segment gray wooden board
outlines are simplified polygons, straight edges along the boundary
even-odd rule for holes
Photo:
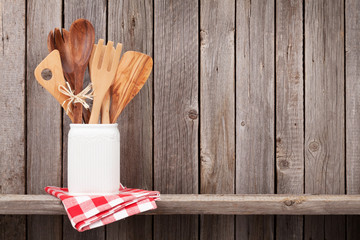
[[[234,50],[235,14],[235,2],[231,0],[219,1],[200,1],[200,97],[201,101],[200,108],[200,180],[201,184],[200,189],[200,193],[234,193],[235,161],[235,111],[234,106],[235,102],[235,54]],[[234,216],[210,216],[206,215],[200,217],[200,239],[234,239]]]
[[[152,100],[153,92],[152,87],[153,79],[151,74],[149,79],[137,96],[135,96],[121,114],[118,120],[121,140],[120,139],[121,153],[120,161],[121,165],[121,183],[128,187],[150,190],[153,188],[152,168],[153,138],[153,125],[152,120],[153,116],[153,104]],[[123,43],[123,53],[130,50],[141,52],[153,56],[153,4],[152,0],[135,1],[127,0],[118,1],[112,0],[108,2],[108,40]],[[107,239],[152,239],[152,216],[137,216],[112,224],[107,227]]]
[[[236,193],[240,194],[249,193],[274,193],[274,124],[275,111],[274,106],[274,60],[275,10],[274,1],[246,1],[238,0],[236,3]],[[266,216],[244,217],[240,216],[236,218],[236,239],[255,239],[260,238],[269,239],[273,239],[274,235],[274,218],[271,216]]]
[[[360,114],[360,86],[359,82],[360,76],[360,1],[354,0],[347,0],[345,3],[345,22],[346,44],[345,48],[346,52],[346,90],[345,94],[346,98],[346,174],[347,194],[360,194],[360,150],[359,146],[360,138],[360,122],[359,118]],[[360,230],[359,226],[360,218],[355,216],[349,216],[347,219],[347,235],[348,239],[360,239]]]
[[[61,26],[62,12],[62,5],[61,1],[29,0],[27,3],[27,101],[27,193],[34,194],[44,194],[44,187],[51,185],[56,186],[61,186],[62,142],[61,107],[57,101],[43,88],[36,81],[34,75],[34,69],[48,54],[46,43],[48,32],[55,26]],[[62,239],[61,228],[62,230],[62,218],[58,216],[30,216],[28,219],[28,239]]]
[[[316,194],[345,194],[345,182],[344,169],[345,156],[344,89],[344,0],[328,1],[305,1],[305,192]],[[305,238],[320,239],[345,239],[345,217],[320,217],[305,217]]]
[[[26,6],[25,2],[0,0],[0,36],[1,40],[0,53],[1,57],[0,62],[1,76],[0,81],[2,90],[0,96],[0,154],[1,158],[0,163],[0,193],[11,193],[24,194],[26,189],[25,182],[25,118],[26,120],[25,111],[25,48],[26,44],[25,39],[25,31],[26,27],[25,22],[25,12]],[[26,216],[0,216],[0,239],[25,239],[26,235]]]
[[[106,0],[87,1],[85,0],[77,1],[79,0],[64,0],[64,27],[68,31],[73,21],[80,18],[84,18],[88,20],[93,24],[95,31],[95,42],[97,42],[99,38],[106,39],[106,11],[107,4]],[[101,227],[84,233],[79,233],[75,230],[74,230],[69,221],[68,217],[64,217],[63,230],[63,239],[105,239],[105,227]],[[64,186],[67,186],[67,144],[70,120],[68,116],[63,111],[63,180]],[[86,73],[83,86],[85,88],[90,82],[89,75]]]
[[[164,193],[198,193],[198,79],[198,40],[198,2],[189,0],[177,1],[155,0],[154,5],[154,123],[154,189]],[[198,216],[162,216],[154,218],[154,239],[198,239]]]
[[[281,0],[276,2],[276,161],[277,193],[282,194],[300,194],[304,192],[304,140],[303,100],[303,36],[303,0],[292,1]],[[285,216],[277,216],[276,223],[276,239],[303,239],[303,217]]]

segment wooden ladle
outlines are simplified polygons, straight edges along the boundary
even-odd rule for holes
[[[110,111],[110,122],[115,123],[118,117],[123,110],[126,106],[134,97],[140,90],[143,86],[147,80],[151,72],[153,64],[152,58],[145,54],[139,52],[131,51],[127,51],[122,57],[119,64],[114,81],[113,85],[111,87],[112,99]]]
[[[64,74],[72,89],[75,89],[75,94],[80,93],[83,89],[83,82],[84,76],[90,57],[95,39],[95,32],[91,23],[84,19],[78,19],[72,23],[68,32],[63,28],[62,35],[59,29],[55,28],[54,34],[51,30],[48,36],[48,50],[58,49],[60,53]],[[82,107],[81,103],[76,103],[74,106],[74,123],[82,123]]]

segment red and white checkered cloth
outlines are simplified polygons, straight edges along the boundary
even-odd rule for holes
[[[75,196],[69,195],[67,188],[62,188],[50,186],[45,188],[46,192],[62,200],[62,202],[73,227],[80,232],[81,232],[108,224],[118,220],[123,219],[129,216],[157,208],[155,201],[160,199],[160,193],[157,191],[149,191],[138,189],[134,189],[126,188],[121,186],[118,194],[112,195],[87,195]]]

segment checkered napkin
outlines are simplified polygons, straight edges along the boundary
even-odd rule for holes
[[[160,193],[156,191],[149,191],[138,189],[132,189],[121,186],[118,194],[101,196],[103,195],[87,195],[75,196],[69,195],[67,188],[62,188],[50,186],[45,188],[46,192],[62,200],[62,202],[73,227],[81,232],[108,224],[118,220],[123,219],[129,216],[157,208],[155,201],[160,199]]]

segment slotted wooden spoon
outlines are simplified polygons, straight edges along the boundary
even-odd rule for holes
[[[110,122],[115,123],[118,117],[127,105],[141,89],[147,80],[151,72],[153,64],[152,58],[145,54],[139,52],[131,51],[127,51],[122,57],[120,61],[112,87],[111,86],[112,99],[110,111]]]
[[[63,28],[62,35],[59,29],[55,28],[54,34],[51,30],[48,36],[48,50],[58,49],[60,53],[64,74],[72,89],[74,89],[76,94],[80,93],[83,89],[83,82],[84,76],[90,57],[94,43],[95,35],[94,29],[91,23],[84,19],[78,19],[72,23],[68,32]],[[74,104],[74,117],[75,123],[82,123],[82,107],[81,103]]]
[[[60,55],[58,50],[54,50],[37,66],[34,72],[35,77],[39,84],[47,90],[63,107],[66,113],[67,104],[63,104],[69,97],[61,93],[58,89],[60,85],[65,87],[65,80],[63,74],[63,70],[61,64]],[[52,76],[50,80],[45,80],[42,76],[42,72],[47,69],[51,71]],[[69,104],[70,111],[68,111],[68,115],[72,122],[74,122],[73,111],[73,105]]]
[[[121,44],[117,44],[115,52],[113,52],[113,42],[109,41],[102,57],[102,52],[104,40],[100,39],[93,52],[91,57],[90,72],[91,80],[93,85],[94,93],[94,97],[92,111],[89,122],[91,124],[96,124],[99,122],[99,118],[101,106],[105,95],[111,85],[112,85],[116,71],[119,62],[121,51]]]

